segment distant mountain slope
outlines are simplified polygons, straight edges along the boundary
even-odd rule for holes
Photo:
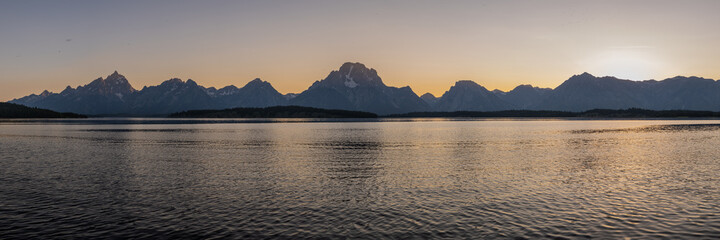
[[[648,109],[676,109],[699,110],[709,110],[716,111],[720,110],[720,83],[714,80],[695,77],[683,77],[680,76],[672,78],[666,79],[662,81],[647,81],[645,82],[653,92],[653,98],[647,106]]]
[[[285,96],[277,91],[270,83],[257,78],[245,84],[246,85],[239,89],[234,86],[229,86],[221,89],[216,92],[210,92],[211,96],[217,98],[218,104],[221,108],[246,107],[262,107],[286,105],[288,101]]]
[[[581,111],[598,108],[609,109],[642,108],[648,105],[650,99],[647,90],[646,92],[641,83],[628,80],[621,80],[610,77],[598,78],[586,73],[573,76],[555,89],[541,102],[532,106],[531,109],[546,110]]]
[[[548,110],[581,111],[592,109],[617,109],[638,108],[654,110],[705,110],[716,111],[720,110],[720,83],[713,80],[694,77],[677,77],[660,81],[651,80],[647,81],[637,81],[623,80],[612,77],[596,77],[587,73],[572,77],[550,92],[542,101],[530,106],[531,109]]]
[[[439,99],[432,94],[430,93],[426,93],[419,97],[428,104],[431,109],[434,109]]]
[[[512,106],[512,109],[529,109],[532,105],[537,103],[543,100],[553,91],[549,88],[543,88],[535,87],[531,85],[520,85],[508,92],[504,92],[497,90],[493,91],[500,99],[508,103]]]
[[[258,108],[238,108],[219,110],[195,110],[176,113],[169,115],[169,117],[178,118],[375,118],[378,116],[372,113],[356,111],[339,110],[335,110],[295,106],[274,106],[276,107]]]
[[[59,113],[54,111],[43,109],[36,108],[32,108],[17,104],[0,102],[0,118],[83,118],[87,117],[82,115],[71,113]]]
[[[435,109],[441,111],[495,111],[499,110],[512,109],[512,105],[504,101],[494,94],[483,87],[472,81],[466,80],[459,81],[442,95],[437,102]]]
[[[175,78],[166,81],[157,86],[146,87],[133,96],[131,104],[131,113],[142,114],[166,114],[179,111],[197,109],[210,109],[217,108],[211,96],[208,95],[202,87],[192,80],[183,81],[180,79]]]

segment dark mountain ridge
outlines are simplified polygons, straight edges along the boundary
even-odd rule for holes
[[[46,91],[9,101],[18,104],[64,112],[73,112],[91,115],[112,115],[155,116],[188,110],[242,108],[261,108],[275,106],[293,105],[320,108],[370,112],[382,115],[416,112],[427,112],[530,110],[570,111],[577,112],[593,109],[619,109],[638,108],[652,110],[679,110],[720,111],[720,82],[711,79],[678,76],[659,81],[655,80],[637,81],[624,80],[613,77],[596,77],[588,73],[574,75],[554,89],[535,87],[531,85],[520,85],[508,92],[497,90],[491,91],[470,80],[459,80],[439,98],[427,93],[420,97],[408,86],[398,88],[386,85],[375,70],[360,63],[346,62],[339,69],[329,73],[326,78],[315,82],[306,90],[300,93],[281,94],[268,82],[256,78],[240,88],[231,85],[218,89],[212,87],[206,88],[189,79],[185,81],[175,78],[163,82],[158,86],[143,87],[140,91],[133,88],[125,77],[116,71],[105,78],[98,78],[86,85],[73,88],[69,86],[59,94]]]

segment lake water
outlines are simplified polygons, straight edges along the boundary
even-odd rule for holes
[[[441,120],[358,122],[334,122],[266,120],[164,120],[111,119],[105,120],[16,121],[0,122],[0,238],[293,238],[584,238],[720,238],[720,120],[611,120],[607,121],[563,120]]]

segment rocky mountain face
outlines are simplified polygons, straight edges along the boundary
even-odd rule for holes
[[[616,109],[639,108],[654,110],[699,110],[720,111],[720,81],[695,77],[676,77],[663,80],[634,81],[618,79],[614,77],[596,77],[588,73],[573,76],[554,89],[534,87],[530,85],[521,85],[508,92],[498,90],[490,91],[474,82],[467,80],[459,81],[439,98],[427,93],[419,98],[410,87],[392,87],[385,85],[375,70],[360,63],[348,62],[322,80],[317,81],[301,93],[281,94],[268,82],[256,78],[240,88],[232,85],[218,89],[200,86],[192,80],[170,79],[156,86],[145,87],[139,91],[133,88],[125,77],[116,72],[104,78],[98,78],[86,85],[73,88],[69,86],[59,94],[46,91],[10,101],[12,103],[64,112],[71,112],[90,115],[161,115],[182,111],[205,109],[222,109],[240,107],[262,107],[292,105],[331,109],[372,112],[380,115],[428,111],[475,111],[530,110],[584,111],[592,109]]]
[[[417,96],[409,86],[399,88],[386,86],[378,75],[375,69],[369,69],[364,65],[360,63],[348,63],[342,65],[338,71],[332,71],[324,80],[314,82],[311,87],[290,100],[288,104],[293,105],[333,109],[363,111],[383,114],[402,113],[429,110],[429,105]]]

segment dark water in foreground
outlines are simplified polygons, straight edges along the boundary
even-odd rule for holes
[[[0,122],[0,239],[53,238],[358,238],[592,238],[720,238],[720,121],[433,121],[411,122],[299,122],[189,124],[154,122],[71,122]]]

